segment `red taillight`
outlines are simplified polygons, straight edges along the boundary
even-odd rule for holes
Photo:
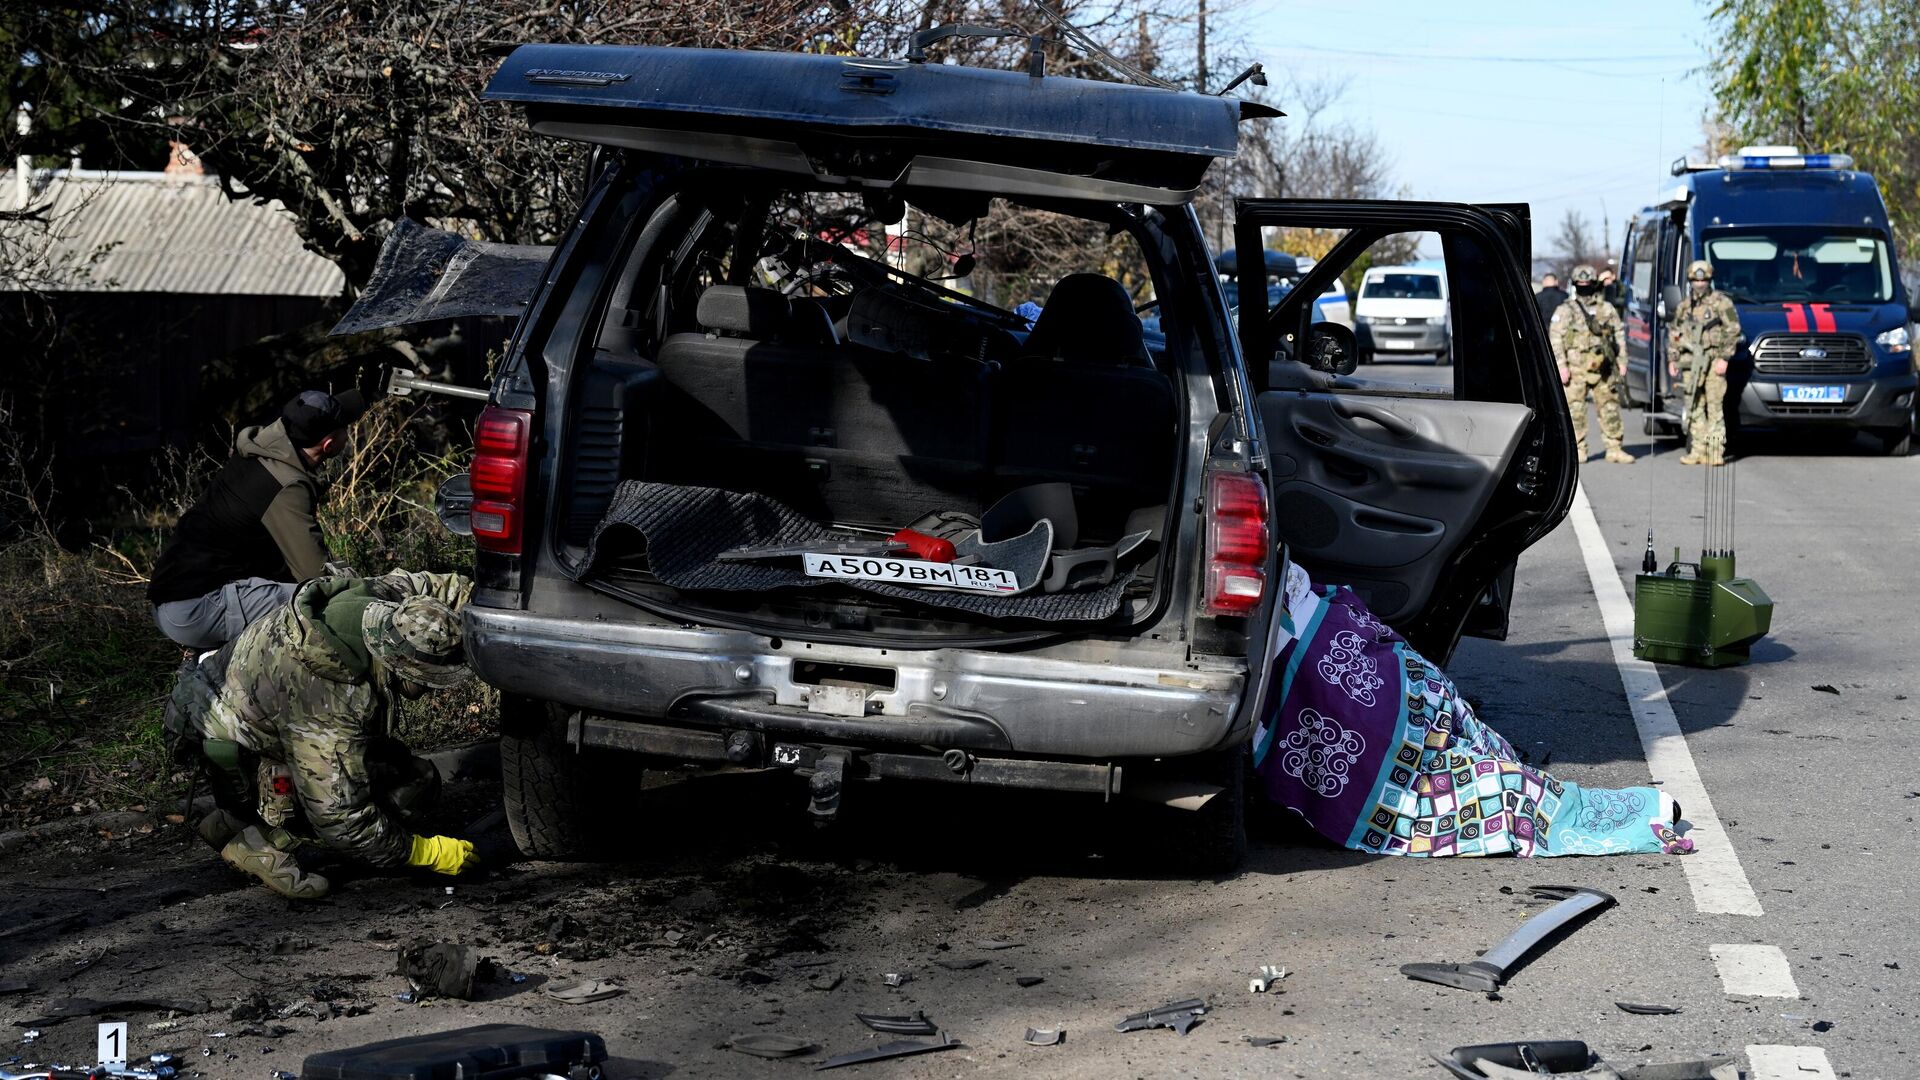
[[[479,549],[510,554],[521,553],[525,487],[530,447],[532,413],[489,406],[482,413],[475,426],[475,454],[469,471],[473,498],[471,513],[472,532]]]
[[[1270,543],[1266,489],[1261,477],[1242,473],[1214,473],[1209,476],[1206,510],[1205,568],[1203,608],[1207,614],[1242,616],[1253,613],[1265,595],[1267,557]]]

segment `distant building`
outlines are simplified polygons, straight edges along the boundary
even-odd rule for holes
[[[203,365],[249,343],[314,322],[344,289],[344,277],[334,263],[305,249],[281,204],[230,199],[184,148],[178,147],[166,172],[105,172],[75,169],[0,173],[0,208],[38,210],[51,229],[11,219],[0,226],[0,350],[8,354],[0,385],[18,404],[33,396],[57,458],[100,459],[193,442],[198,436],[196,399]]]

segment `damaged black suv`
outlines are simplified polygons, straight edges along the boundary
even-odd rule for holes
[[[1331,246],[1291,292],[1229,309],[1193,200],[1209,165],[1236,152],[1239,125],[1278,115],[1256,104],[1165,89],[963,66],[758,52],[534,45],[509,56],[486,96],[522,106],[534,132],[596,146],[589,194],[573,231],[552,251],[476,244],[413,227],[389,243],[380,277],[343,329],[492,310],[520,317],[476,431],[469,495],[450,489],[447,517],[471,516],[477,586],[466,620],[471,666],[501,692],[506,814],[527,854],[559,857],[587,846],[605,754],[720,768],[789,769],[810,779],[795,812],[857,812],[856,780],[893,779],[1061,790],[1141,806],[1175,837],[1165,850],[1194,868],[1225,869],[1243,854],[1246,741],[1264,697],[1277,544],[1323,583],[1349,583],[1431,657],[1445,658],[1463,631],[1501,635],[1515,558],[1564,516],[1575,479],[1568,415],[1526,279],[1526,209],[1426,203],[1240,200],[1234,243],[1250,250],[1310,234]],[[1386,386],[1354,378],[1352,331],[1312,320],[1312,298],[1378,243],[1418,233],[1451,276],[1451,386]],[[1030,285],[1042,310],[1030,322],[1009,273],[991,282],[975,256],[1057,236],[1094,237],[1092,264]]]

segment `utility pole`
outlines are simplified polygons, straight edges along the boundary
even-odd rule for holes
[[[1196,90],[1203,94],[1208,92],[1207,40],[1207,0],[1197,0],[1197,59]]]

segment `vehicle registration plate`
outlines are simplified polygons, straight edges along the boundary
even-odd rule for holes
[[[815,577],[867,580],[914,586],[934,586],[970,591],[1003,594],[1017,592],[1019,587],[1012,571],[987,567],[878,557],[864,557],[807,553],[802,556],[805,574]]]
[[[1389,336],[1383,336],[1378,340],[1379,347],[1386,349],[1412,349],[1416,343],[1411,338],[1397,338]]]
[[[1782,385],[1781,390],[1781,401],[1786,402],[1844,402],[1846,398],[1845,386],[1832,385]]]

